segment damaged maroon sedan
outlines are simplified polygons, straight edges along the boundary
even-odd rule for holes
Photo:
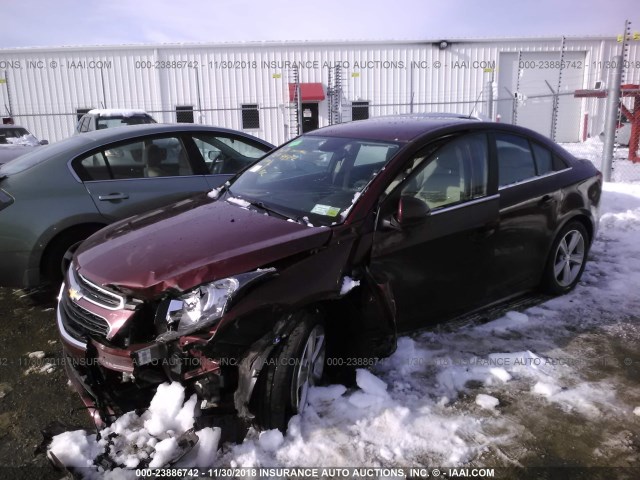
[[[97,421],[109,422],[120,413],[145,406],[159,383],[176,380],[198,396],[200,418],[227,413],[247,419],[264,428],[286,428],[288,419],[305,407],[309,387],[321,381],[326,365],[367,366],[395,351],[397,333],[473,311],[540,287],[556,295],[568,292],[579,282],[596,229],[602,177],[589,161],[578,160],[546,138],[520,127],[455,118],[390,117],[349,123],[317,130],[285,144],[209,195],[193,198],[113,224],[86,240],[75,253],[60,294],[57,316],[70,378]]]

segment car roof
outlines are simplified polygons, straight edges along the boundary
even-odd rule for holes
[[[437,116],[419,114],[413,115],[409,114],[378,117],[365,120],[360,120],[322,128],[306,134],[313,135],[368,139],[375,140],[399,142],[408,142],[423,134],[449,126],[480,123],[477,118],[456,116],[444,114]]]
[[[203,131],[227,133],[238,135],[247,135],[242,132],[224,128],[207,125],[203,125],[188,123],[182,124],[150,124],[134,125],[91,131],[63,140],[57,143],[70,141],[72,139],[79,139],[78,145],[85,144],[91,144],[97,142],[104,143],[125,140],[139,136],[146,135],[162,134],[174,132],[178,133],[183,132]]]

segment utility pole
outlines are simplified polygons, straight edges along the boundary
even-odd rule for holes
[[[620,91],[623,67],[622,56],[614,56],[613,61],[615,67],[611,69],[608,81],[609,86],[606,107],[605,126],[604,133],[605,133],[602,164],[601,168],[604,180],[611,181],[611,174],[618,112],[620,100]]]

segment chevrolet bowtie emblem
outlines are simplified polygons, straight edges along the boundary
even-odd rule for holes
[[[77,290],[73,288],[69,288],[68,290],[68,294],[71,299],[75,301],[76,301],[82,298],[82,294]]]

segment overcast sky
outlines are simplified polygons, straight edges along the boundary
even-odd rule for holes
[[[23,0],[10,2],[5,0],[1,4],[0,48],[42,46],[153,43],[266,41],[288,40],[432,40],[459,37],[471,38],[494,37],[613,35],[622,33],[625,19],[633,21],[632,30],[640,31],[640,11],[638,0],[410,0],[374,0],[357,2],[347,0],[303,1],[280,0],[262,1],[233,0]]]

